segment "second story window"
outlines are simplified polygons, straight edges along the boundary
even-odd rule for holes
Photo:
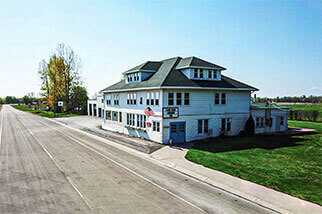
[[[114,105],[119,105],[119,98],[118,94],[115,94],[114,97]]]
[[[219,93],[215,93],[215,104],[219,104],[220,100],[219,99]]]
[[[109,94],[107,95],[106,96],[106,103],[107,105],[111,105],[111,95]]]
[[[190,103],[190,98],[189,93],[184,93],[184,105],[189,105]]]
[[[174,93],[170,92],[169,94],[168,92],[168,105],[174,105]]]
[[[213,71],[212,70],[208,70],[208,79],[212,79],[212,75]]]
[[[132,94],[128,94],[127,97],[127,104],[130,105],[136,105],[137,101],[136,103],[136,93],[130,93]]]
[[[176,104],[178,105],[182,105],[182,93],[180,92],[178,93],[176,93]]]
[[[227,94],[223,93],[221,95],[221,104],[226,104],[226,95]]]
[[[151,92],[151,102],[150,100],[151,105],[154,105],[154,92]]]
[[[194,70],[194,78],[198,78],[198,69],[196,67]]]
[[[204,78],[203,71],[203,69],[198,70],[200,71],[199,78]]]
[[[155,105],[159,105],[159,92],[156,92],[155,99]]]

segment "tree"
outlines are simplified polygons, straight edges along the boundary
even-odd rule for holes
[[[64,68],[63,73],[62,71],[64,85],[64,89],[63,102],[64,100],[66,106],[66,110],[69,112],[71,109],[70,97],[72,88],[73,87],[80,85],[80,79],[79,70],[81,67],[81,62],[80,58],[76,55],[73,49],[69,46],[67,46],[63,43],[59,44],[56,49],[57,55],[57,56],[63,60]]]
[[[5,101],[6,104],[11,104],[19,102],[18,101],[18,99],[16,97],[12,96],[6,96]]]
[[[87,110],[87,104],[88,96],[86,88],[81,86],[74,86],[72,89],[72,95],[70,100],[72,105],[70,106],[73,110],[74,111],[80,111],[80,113],[85,114],[86,114]]]
[[[49,79],[47,69],[48,64],[47,63],[44,59],[39,63],[38,74],[40,76],[41,82],[41,95],[46,101],[49,97],[49,89],[50,91],[49,84]]]

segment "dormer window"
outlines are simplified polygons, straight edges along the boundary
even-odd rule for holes
[[[217,79],[217,72],[218,71],[214,70],[214,74],[213,78],[216,79]]]
[[[208,79],[212,79],[212,75],[213,71],[212,70],[208,70]]]
[[[203,69],[199,69],[199,78],[203,79],[204,77],[203,73]]]
[[[194,78],[198,78],[198,69],[196,67],[194,70]]]

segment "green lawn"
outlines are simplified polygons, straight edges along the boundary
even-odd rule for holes
[[[43,117],[54,118],[54,113],[50,111],[40,110],[32,110],[28,108],[26,108],[22,106],[17,105],[13,105],[11,106],[19,110],[24,111],[30,112],[32,113]],[[79,116],[83,116],[80,114],[74,114],[60,113],[56,113],[56,117],[66,117]]]
[[[191,150],[186,154],[186,159],[204,166],[224,172],[274,189],[317,204],[322,205],[322,181],[321,177],[322,171],[322,123],[307,122],[299,121],[289,121],[289,126],[297,127],[312,128],[319,131],[307,135],[297,136],[260,136],[260,135],[248,137],[221,137],[197,142]]]

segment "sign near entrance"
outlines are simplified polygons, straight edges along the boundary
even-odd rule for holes
[[[61,107],[63,106],[63,101],[58,101],[58,106]]]
[[[163,107],[162,116],[164,118],[178,118],[179,116],[179,108],[177,107]]]

